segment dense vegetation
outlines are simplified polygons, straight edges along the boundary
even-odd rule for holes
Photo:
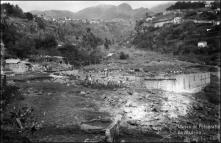
[[[16,17],[25,18],[25,15],[22,10],[18,5],[14,5],[16,6],[9,4],[11,3],[5,3],[1,4],[1,14],[3,12],[8,16]]]
[[[172,5],[165,10],[172,10],[181,9],[179,10],[184,9],[192,9],[201,8],[205,7],[205,3],[203,2],[177,2],[173,5]]]
[[[78,44],[72,45],[74,44],[68,43],[67,43],[58,50],[60,51],[62,56],[67,57],[68,61],[72,64],[78,66],[86,65],[91,64],[99,63],[102,58],[102,54],[100,50],[99,50],[97,46],[102,44],[102,40],[96,37],[95,37],[93,33],[92,34],[89,28],[88,28],[86,33],[83,36],[83,37],[82,41]]]
[[[177,2],[166,9],[167,10],[175,10],[179,9],[180,10],[187,9],[191,9],[204,8],[206,4],[205,2],[187,2],[183,1],[185,2]],[[212,9],[220,8],[220,1],[215,1],[213,2],[210,3]]]
[[[109,39],[104,39],[99,38],[93,34],[92,30],[87,25],[78,23],[55,23],[51,21],[47,21],[42,18],[36,16],[29,13],[24,13],[20,7],[5,3],[1,5],[1,9],[4,15],[3,14],[1,25],[2,39],[5,45],[6,49],[6,58],[29,58],[33,55],[54,55],[58,56],[62,55],[68,58],[72,64],[78,65],[94,63],[98,63],[101,58],[101,53],[97,47],[100,45],[104,44],[106,48],[111,44]],[[58,44],[62,42],[62,48],[58,49]]]
[[[191,11],[187,11],[184,16],[185,19],[190,19],[205,20],[219,20],[220,18],[219,13],[217,14],[206,11],[204,11],[199,14],[198,14],[196,10],[189,10]]]
[[[214,65],[220,65],[220,31],[221,25],[195,23],[187,20],[180,24],[165,24],[164,26],[156,28],[154,27],[142,27],[143,20],[137,22],[135,29],[137,34],[135,36],[133,40],[133,44],[140,48],[156,51],[158,52],[172,54],[181,58],[184,60],[190,60],[193,62],[199,62]],[[197,17],[198,20],[219,20],[219,13],[211,12],[204,11],[200,13],[197,13],[197,9],[195,10],[186,10],[184,14],[184,19],[194,19]],[[192,7],[187,2],[178,2],[169,9]],[[204,48],[199,48],[197,43],[202,41],[206,41],[208,45]],[[195,1],[193,6],[197,4],[199,5],[201,4]]]
[[[110,45],[120,41],[125,38],[129,31],[133,30],[133,26],[129,24],[112,22],[108,23],[91,24],[72,21],[73,22],[55,22],[43,19],[43,18],[35,16],[30,13],[24,13],[17,5],[15,6],[8,3],[1,4],[2,20],[1,25],[2,39],[5,45],[6,49],[6,58],[29,58],[33,55],[43,55],[60,56],[64,56],[68,58],[72,64],[78,65],[82,65],[94,63],[98,63],[100,61],[102,53],[98,47],[101,45],[107,49],[111,46]],[[75,57],[70,54],[71,52]]]

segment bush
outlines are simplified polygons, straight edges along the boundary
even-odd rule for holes
[[[34,54],[36,53],[35,46],[35,41],[31,38],[33,37],[26,36],[22,37],[20,37],[22,38],[16,41],[13,49],[15,51],[13,51],[16,56],[20,58],[24,58],[28,57],[28,55]]]
[[[46,24],[44,20],[42,18],[36,17],[35,20],[37,23],[39,28],[41,29],[45,29],[46,28]]]
[[[33,16],[30,12],[26,12],[28,13],[24,13],[26,18],[30,21],[33,20],[34,17]]]
[[[7,104],[14,99],[22,100],[23,98],[24,97],[20,94],[19,89],[18,87],[11,85],[3,85],[5,86],[1,87],[1,91],[2,95],[1,100],[4,101],[1,107],[3,110],[4,110]]]
[[[219,59],[218,56],[214,56],[215,54],[220,55],[220,42],[218,39],[217,35],[220,35],[220,26],[214,26],[212,27],[210,32],[202,32],[210,25],[200,24],[195,24],[192,22],[184,22],[184,23],[177,25],[170,25],[166,27],[165,26],[160,28],[147,28],[145,32],[140,33],[136,33],[133,40],[132,41],[132,45],[133,43],[135,47],[140,48],[147,50],[165,53],[173,53],[174,55],[183,56],[187,56],[187,57],[191,55],[199,61],[203,61],[207,64],[213,64],[217,63],[217,65],[220,63],[218,59]],[[198,42],[205,39],[207,41],[208,47],[199,49],[197,46]],[[205,18],[208,19],[214,19],[217,17],[213,17],[212,14],[204,13]],[[194,15],[195,12],[191,12],[187,14],[189,16]],[[121,57],[124,58],[124,56]]]
[[[124,53],[125,52],[120,52],[120,59],[124,60],[122,59],[128,59],[129,57],[129,55]]]
[[[71,44],[66,44],[61,48],[58,50],[60,51],[62,56],[66,57],[70,63],[71,64],[77,66],[93,64],[101,63],[100,62],[102,58],[102,54],[100,50],[96,48],[94,49],[90,49],[90,52],[88,49],[84,49],[78,46],[75,46]]]

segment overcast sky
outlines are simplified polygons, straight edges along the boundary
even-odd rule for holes
[[[33,10],[67,10],[71,11],[76,12],[85,8],[102,4],[107,4],[118,5],[122,3],[127,3],[131,5],[133,9],[136,8],[144,7],[145,8],[150,8],[157,5],[165,3],[168,3],[168,1],[1,1],[1,3],[8,2],[14,4],[18,4],[23,10],[25,12]]]

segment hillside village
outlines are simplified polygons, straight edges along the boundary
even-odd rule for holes
[[[179,55],[183,54],[188,57],[192,54],[202,61],[207,64],[215,64],[219,63],[219,45],[219,39],[220,17],[220,7],[212,3],[204,4],[199,3],[199,7],[194,9],[188,8],[184,8],[180,9],[175,7],[175,8],[166,11],[155,15],[148,15],[147,18],[139,21],[136,26],[136,31],[141,34],[135,37],[133,43],[140,47],[162,52],[171,53],[174,55]],[[142,36],[147,38],[154,39],[152,41],[148,41],[142,40]],[[212,51],[218,55],[209,56],[208,53],[213,53]],[[216,62],[209,61],[209,59],[212,59]],[[164,35],[165,37],[161,36]]]
[[[220,17],[217,17],[217,19],[207,19],[202,17],[205,13],[209,13],[212,15],[219,15],[220,13],[220,8],[212,8],[212,5],[209,3],[204,5],[206,6],[204,7],[202,7],[196,10],[197,9],[180,9],[168,10],[162,13],[158,13],[157,16],[149,16],[145,19],[145,23],[143,24],[144,28],[146,26],[161,27],[165,24],[180,24],[184,22],[191,21],[195,23],[202,23],[207,24],[220,25]],[[187,15],[190,13],[192,13],[191,17]]]
[[[1,129],[3,142],[25,141],[30,142],[154,142],[220,142],[220,130],[219,126],[220,120],[220,39],[220,2],[213,1],[209,2],[177,2],[169,4],[165,11],[156,13],[144,8],[132,9],[129,4],[121,4],[117,6],[102,6],[105,15],[98,14],[96,18],[90,13],[100,7],[91,7],[74,14],[70,13],[66,16],[50,16],[59,11],[54,11],[49,16],[48,11],[40,12],[24,12],[19,6],[8,3],[1,4],[1,121]],[[118,10],[112,13],[108,18],[109,11]]]
[[[220,14],[220,7],[212,8],[212,4],[208,3],[203,6],[197,9],[177,9],[167,10],[161,13],[158,13],[154,15],[148,15],[144,21],[143,26],[144,27],[152,27],[150,26],[157,27],[161,27],[165,24],[180,24],[185,22],[189,22],[191,21],[195,23],[209,24],[216,25],[220,25],[220,17],[218,17],[219,13]],[[208,14],[209,12],[209,15],[216,15],[218,16],[217,17],[213,19],[209,18],[203,17],[203,15]]]

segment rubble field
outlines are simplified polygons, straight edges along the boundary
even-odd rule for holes
[[[217,88],[220,84],[216,76],[211,76],[211,82],[208,88],[197,93],[178,93],[165,91],[157,89],[149,90],[142,85],[137,78],[150,77],[167,74],[171,75],[183,73],[189,73],[207,71],[209,68],[205,66],[201,67],[197,64],[180,61],[173,58],[151,52],[147,52],[131,49],[127,52],[130,53],[130,58],[126,60],[121,60],[114,58],[105,61],[101,64],[86,66],[81,69],[73,71],[59,72],[59,77],[52,73],[43,74],[42,78],[26,75],[14,77],[14,82],[25,99],[13,102],[8,105],[6,111],[9,112],[22,107],[32,108],[31,113],[31,119],[21,123],[24,128],[19,134],[28,138],[32,141],[79,142],[106,142],[109,137],[118,142],[152,142],[167,141],[171,142],[182,141],[218,141],[220,129],[219,127],[220,119],[219,108],[220,104],[215,104],[209,101],[206,95],[211,94],[216,94],[220,95]],[[115,120],[118,120],[115,134],[108,135],[107,130]],[[29,127],[34,121],[38,126],[34,131],[28,132],[25,127]],[[88,74],[92,77],[90,82],[85,81]],[[17,126],[19,132],[22,129]],[[117,119],[120,115],[123,118]]]

